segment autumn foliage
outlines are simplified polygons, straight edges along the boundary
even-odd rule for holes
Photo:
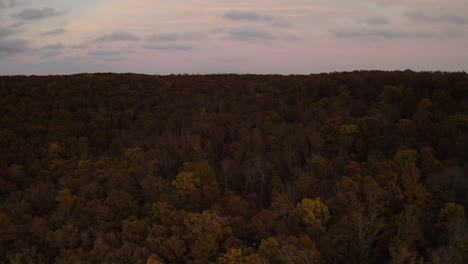
[[[129,74],[83,74],[68,76],[0,76],[0,263],[142,263],[153,264],[176,263],[262,264],[299,263],[390,263],[394,264],[427,263],[468,263],[468,231],[466,210],[468,205],[468,77],[467,73],[355,71],[357,72],[307,75],[183,75],[153,76]]]

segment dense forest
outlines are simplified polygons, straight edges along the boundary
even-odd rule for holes
[[[468,206],[468,73],[414,72],[408,70],[396,72],[366,71],[305,75],[180,75],[158,76],[130,74],[82,74],[67,76],[0,76],[0,263],[47,263],[214,263],[223,264],[246,263],[298,263],[371,263],[416,264],[468,263],[468,229],[466,213]]]

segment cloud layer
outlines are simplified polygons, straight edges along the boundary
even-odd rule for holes
[[[467,21],[466,17],[459,15],[451,13],[446,14],[442,15],[434,16],[429,15],[421,11],[408,11],[404,14],[411,20],[417,22],[425,22],[434,23],[443,22],[457,24],[465,24],[468,22]]]
[[[293,0],[289,1],[269,0],[246,0],[230,1],[208,0],[199,1],[103,0],[60,1],[56,0],[0,0],[0,74],[55,73],[69,73],[73,70],[95,70],[152,73],[178,73],[182,72],[205,73],[215,72],[294,73],[365,69],[468,70],[468,4],[467,0],[425,1],[383,0],[327,1]],[[66,63],[74,64],[80,61],[79,65],[65,67]]]
[[[63,11],[57,11],[53,8],[46,8],[38,9],[32,8],[28,8],[21,11],[21,12],[17,14],[17,18],[18,18],[22,20],[37,20],[52,17],[60,16],[65,14],[67,12]]]
[[[157,50],[164,51],[186,51],[191,50],[195,47],[189,45],[181,44],[153,44],[151,45],[144,45],[144,48],[147,49]]]
[[[0,56],[7,56],[15,54],[24,52],[26,51],[28,47],[28,43],[26,40],[16,39],[7,39],[5,40],[0,40]]]
[[[164,32],[162,33],[154,34],[147,37],[146,40],[148,42],[157,42],[176,41],[182,41],[199,40],[204,38],[205,34],[198,32]]]
[[[97,42],[107,42],[126,41],[136,41],[140,40],[139,37],[135,36],[134,35],[124,31],[120,30],[107,35],[104,35],[97,38],[96,39]]]
[[[339,38],[365,38],[374,37],[390,39],[407,38],[427,38],[431,37],[431,34],[424,32],[415,32],[399,31],[388,29],[336,29],[331,31],[333,35]]]
[[[24,3],[24,1],[18,0],[0,0],[0,9],[3,9],[12,8],[18,5],[20,5]]]
[[[256,12],[252,11],[236,10],[230,10],[225,13],[224,16],[225,19],[235,21],[270,21],[274,20],[274,16],[260,14]]]
[[[66,29],[64,28],[56,28],[58,29],[54,29],[43,32],[38,35],[45,37],[50,36],[54,36],[62,34],[66,32]]]
[[[274,38],[273,34],[265,30],[251,26],[239,26],[241,27],[236,27],[228,30],[228,36],[233,39],[236,40],[270,40],[274,39]]]
[[[0,39],[11,35],[15,34],[17,31],[16,27],[8,26],[10,27],[0,27]]]

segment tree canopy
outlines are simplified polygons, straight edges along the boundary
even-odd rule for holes
[[[178,75],[158,76],[102,73],[65,76],[0,76],[0,263],[263,263],[348,263],[468,263],[468,228],[466,219],[468,202],[468,73],[455,73],[399,71],[395,72],[357,71],[340,73],[301,75]]]

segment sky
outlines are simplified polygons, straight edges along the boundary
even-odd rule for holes
[[[468,71],[468,0],[462,0],[270,0],[173,0],[169,1],[147,0],[0,0],[0,75],[46,75],[103,72],[130,72],[150,74],[174,74],[245,73],[268,74],[306,74],[323,72],[367,70]]]

